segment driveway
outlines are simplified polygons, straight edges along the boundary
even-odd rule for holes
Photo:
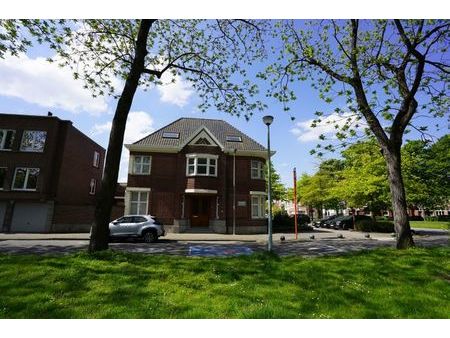
[[[237,254],[248,254],[252,252],[265,251],[267,246],[267,235],[237,235],[205,234],[169,234],[156,243],[148,244],[131,240],[114,241],[109,245],[113,250],[151,254],[163,254],[189,256],[223,256]],[[372,233],[368,239],[365,233],[356,232],[318,229],[312,232],[299,234],[299,239],[295,240],[294,234],[274,234],[274,252],[281,256],[293,255],[308,256],[334,255],[354,251],[366,250],[381,247],[395,247],[395,239],[389,234]],[[65,254],[87,249],[89,234],[0,234],[0,252],[19,254]],[[430,230],[418,231],[414,238],[417,246],[449,246],[448,231]],[[281,236],[285,237],[284,241],[279,240]]]

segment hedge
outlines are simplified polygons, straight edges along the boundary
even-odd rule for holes
[[[362,221],[357,221],[355,224],[355,228],[357,231],[370,232],[375,232],[390,233],[394,232],[394,226],[392,222],[386,221],[360,220]]]

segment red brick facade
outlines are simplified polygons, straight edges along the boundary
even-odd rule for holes
[[[235,158],[232,152],[223,150],[218,146],[205,146],[188,144],[177,152],[137,151],[130,147],[130,162],[134,156],[151,156],[151,167],[150,174],[142,174],[136,175],[129,172],[125,204],[130,206],[130,193],[136,189],[150,189],[148,201],[148,213],[160,218],[170,231],[178,232],[191,231],[206,227],[215,232],[226,233],[232,233],[233,225],[233,169],[234,157],[236,162],[236,233],[263,233],[267,231],[267,223],[265,217],[253,218],[251,195],[253,193],[265,195],[265,179],[251,179],[251,161],[254,160],[266,163],[262,153],[249,156],[237,152]],[[187,158],[189,154],[203,154],[217,156],[217,176],[187,176]],[[200,226],[194,226],[196,214],[202,214],[203,222]],[[130,208],[126,206],[125,210],[129,212]]]
[[[23,231],[33,232],[88,231],[93,219],[93,213],[96,194],[100,186],[102,175],[105,150],[73,126],[71,121],[67,121],[51,116],[39,116],[2,114],[0,118],[0,130],[14,130],[14,140],[11,149],[0,149],[0,167],[7,169],[3,180],[0,192],[0,230],[8,232]],[[39,174],[35,191],[17,191],[13,189],[14,175],[16,168],[39,168]],[[45,144],[42,152],[27,152],[20,149],[24,130],[46,131]],[[94,166],[94,151],[99,154],[98,167]],[[92,193],[90,185],[93,178],[96,183],[95,193]],[[36,212],[37,217],[33,220],[32,213],[26,215],[27,209]]]

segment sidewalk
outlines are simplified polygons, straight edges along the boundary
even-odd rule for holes
[[[263,243],[267,242],[268,234],[255,234],[237,235],[209,233],[169,233],[160,238],[169,241],[192,242],[244,242]],[[9,240],[89,240],[89,233],[53,233],[49,234],[29,233],[0,233],[0,241]],[[332,240],[335,239],[343,240],[348,239],[366,239],[366,233],[350,231],[343,231],[328,229],[315,229],[314,231],[308,232],[300,232],[298,235],[298,240],[303,241],[310,241],[312,236],[316,239]],[[273,236],[273,242],[281,242],[280,238],[284,236],[286,242],[295,241],[295,234],[291,233],[286,234],[282,233],[275,233]],[[394,239],[391,234],[379,233],[371,233],[369,238],[384,241],[393,241]],[[344,238],[338,238],[340,234]]]

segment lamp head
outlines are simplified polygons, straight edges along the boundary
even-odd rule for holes
[[[271,125],[271,124],[273,121],[273,116],[267,115],[263,117],[263,120],[264,124],[268,125],[267,126]]]

